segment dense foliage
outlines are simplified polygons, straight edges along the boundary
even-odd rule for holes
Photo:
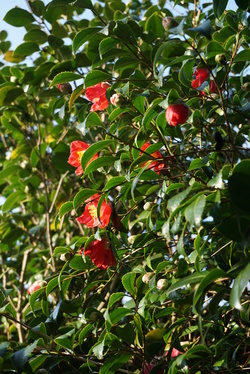
[[[15,7],[5,15],[4,22],[26,29],[23,43],[12,52],[6,31],[0,31],[2,61],[0,69],[0,112],[1,116],[0,161],[1,221],[0,225],[1,301],[0,364],[2,373],[171,373],[244,373],[250,370],[249,300],[250,256],[250,160],[248,136],[250,127],[249,24],[249,0],[235,0],[235,11],[227,9],[227,0],[215,0],[205,3],[197,0],[167,1],[134,0],[128,1],[52,0],[45,4],[40,0],[28,0],[29,11]]]

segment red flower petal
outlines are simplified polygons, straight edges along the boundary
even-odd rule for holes
[[[109,223],[112,212],[112,209],[109,204],[107,204],[104,200],[102,203],[100,211],[100,220],[98,219],[97,210],[98,203],[100,198],[100,194],[94,194],[92,197],[86,200],[87,204],[86,203],[85,209],[82,215],[76,219],[78,222],[85,225],[90,228],[97,227],[98,225],[101,229],[102,228],[106,227]]]
[[[185,104],[173,104],[169,106],[166,111],[166,119],[169,124],[169,125],[174,126],[185,123],[189,116],[189,107]]]
[[[84,153],[89,146],[87,143],[80,141],[73,141],[71,144],[70,151],[70,155],[68,159],[68,163],[73,166],[77,168],[75,172],[76,175],[82,175],[83,173],[83,171],[81,165],[81,159]],[[98,154],[97,154],[91,158],[91,160],[87,163],[87,167],[94,159],[98,158]]]
[[[92,263],[93,263],[99,268],[103,270],[107,269],[110,266],[114,266],[116,265],[116,261],[112,251],[110,247],[110,244],[108,240],[104,239],[100,240],[95,240],[89,244],[87,248],[85,250],[85,255],[89,255],[91,259]]]
[[[93,86],[86,88],[85,93],[86,98],[94,103],[91,108],[91,111],[103,110],[107,108],[108,106],[108,101],[106,97],[106,93],[107,89],[111,86],[108,83],[102,82]]]
[[[159,161],[148,161],[142,165],[145,166],[147,163],[148,165],[148,169],[153,169],[158,175],[160,171],[160,170],[164,168],[164,163],[160,163]],[[162,158],[162,153],[161,155],[160,151],[156,151],[152,153],[151,152],[151,156],[155,158]],[[141,148],[142,151],[144,151],[152,144],[148,143],[144,143]]]

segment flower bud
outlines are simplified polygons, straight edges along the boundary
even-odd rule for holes
[[[153,275],[153,273],[147,273],[143,275],[142,280],[143,283],[148,284],[150,280]]]
[[[117,93],[113,94],[110,98],[110,100],[111,104],[117,107],[122,107],[128,103],[127,98],[123,97],[121,94]]]
[[[241,89],[242,87],[242,90],[246,91],[250,91],[250,82],[246,82],[242,85]]]
[[[190,110],[188,106],[184,103],[178,103],[174,104],[171,104],[167,109],[165,114],[167,122],[168,122],[170,126],[174,126],[185,123],[188,118],[190,114]]]
[[[168,16],[167,16],[163,18],[162,22],[163,28],[167,31],[168,31],[172,28],[177,27],[178,25],[177,21],[172,17]]]
[[[146,202],[143,207],[144,210],[150,210],[152,208],[153,204],[152,202]]]
[[[165,279],[159,279],[157,283],[157,289],[161,290],[165,290],[168,286],[168,281]]]
[[[71,83],[63,83],[61,84],[57,84],[57,87],[60,91],[61,92],[64,94],[71,94],[72,92],[72,88],[70,84]]]
[[[226,58],[227,57],[223,54],[217,54],[215,57],[215,61],[216,63],[221,65],[225,65],[227,61]]]
[[[28,287],[27,291],[30,295],[35,292],[35,291],[40,289],[41,287],[46,285],[48,283],[45,281],[40,280],[36,281]]]
[[[70,260],[72,258],[72,254],[69,252],[68,252],[61,254],[60,259],[60,260],[65,262],[66,261]]]

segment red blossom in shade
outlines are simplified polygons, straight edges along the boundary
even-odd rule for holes
[[[30,295],[35,292],[35,291],[40,289],[44,284],[45,283],[46,285],[46,282],[42,281],[38,280],[40,281],[37,281],[32,284],[28,287],[27,291]]]
[[[190,112],[189,108],[186,104],[182,103],[177,103],[175,104],[171,104],[167,109],[165,115],[166,115],[166,119],[170,126],[174,126],[185,123],[188,118],[190,114]]]
[[[78,222],[85,225],[89,228],[97,227],[98,225],[101,229],[102,228],[106,227],[109,223],[111,216],[112,212],[112,208],[109,204],[104,201],[102,202],[100,212],[100,220],[99,220],[97,212],[97,208],[100,197],[100,195],[95,193],[92,197],[86,200],[87,204],[85,205],[85,209],[82,215],[76,219]]]
[[[78,175],[82,175],[83,173],[83,171],[81,165],[81,159],[84,153],[89,146],[87,143],[80,141],[74,141],[71,143],[70,154],[68,161],[69,164],[77,168],[75,171],[75,174]],[[93,161],[94,159],[98,158],[98,154],[97,154],[91,158],[91,159],[87,164],[87,165]]]
[[[142,166],[144,166],[148,165],[148,169],[152,169],[158,174],[161,172],[159,171],[165,167],[164,163],[160,163],[159,161],[148,161]],[[151,156],[155,158],[162,158],[160,151],[156,151],[152,153],[151,152]],[[141,148],[142,151],[144,152],[151,144],[147,142],[146,144],[145,142]]]
[[[86,88],[85,93],[86,98],[89,100],[94,103],[93,104],[91,108],[91,111],[95,111],[102,110],[106,109],[108,106],[108,101],[106,97],[106,93],[107,89],[111,86],[109,84],[105,82],[101,82],[93,86]]]
[[[64,94],[68,94],[72,93],[72,88],[70,84],[71,83],[63,83],[61,84],[57,84],[57,87],[60,91],[61,92]]]
[[[103,239],[99,240],[95,240],[89,244],[86,248],[84,252],[85,256],[89,255],[91,259],[92,263],[102,270],[106,269],[110,266],[116,266],[116,261],[111,248],[110,246],[110,242],[106,239]]]

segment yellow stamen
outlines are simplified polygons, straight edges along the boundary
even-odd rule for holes
[[[96,219],[98,217],[97,214],[97,210],[95,206],[93,205],[89,205],[88,208],[90,214],[93,219]]]

